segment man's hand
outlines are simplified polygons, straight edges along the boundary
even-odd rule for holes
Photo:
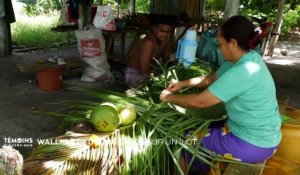
[[[168,97],[172,94],[168,89],[167,91],[166,89],[162,91],[160,95],[160,100],[163,102],[168,102]]]

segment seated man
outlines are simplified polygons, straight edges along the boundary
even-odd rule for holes
[[[144,80],[150,75],[151,71],[150,65],[154,58],[157,59],[162,58],[163,63],[170,59],[170,37],[174,27],[173,28],[174,21],[166,16],[162,16],[154,19],[152,23],[152,30],[142,39],[134,40],[128,53],[127,67],[125,71],[125,80],[128,87],[136,87],[140,82]]]

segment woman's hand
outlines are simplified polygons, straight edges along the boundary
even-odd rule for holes
[[[172,81],[166,90],[170,91],[171,92],[175,92],[181,89],[182,87],[181,86],[181,82],[179,81]]]
[[[168,96],[172,94],[170,91],[165,89],[165,90],[162,91],[160,95],[160,100],[163,102],[168,102]]]

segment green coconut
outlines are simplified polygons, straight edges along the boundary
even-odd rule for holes
[[[119,116],[117,110],[114,108],[108,105],[100,105],[100,106],[92,110],[90,117],[90,121],[94,126],[97,131],[104,132],[111,132],[115,130],[118,126],[120,122]]]
[[[133,123],[136,119],[137,117],[136,110],[134,105],[127,105],[129,106],[122,107],[118,110],[120,119],[120,124],[123,125],[129,125]]]

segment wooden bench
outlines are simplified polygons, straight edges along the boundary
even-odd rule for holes
[[[126,34],[130,33],[134,33],[136,35],[147,32],[148,30],[143,28],[137,27],[126,27],[124,28],[119,30],[113,31],[109,31],[103,30],[103,35],[105,39],[105,48],[106,52],[108,55],[112,53],[113,52],[114,42],[115,37],[121,35],[121,57],[124,58],[125,58],[125,44]],[[67,38],[68,42],[69,45],[70,41],[70,33],[71,31],[75,31],[78,29],[78,25],[77,24],[75,25],[61,25],[54,28],[51,28],[51,31],[58,32],[68,32]]]
[[[70,44],[70,32],[74,31],[78,29],[78,25],[76,24],[74,25],[61,25],[54,28],[51,28],[51,31],[56,32],[67,32],[67,43]]]
[[[225,175],[261,175],[263,171],[266,161],[261,164],[258,164],[258,166],[252,166],[237,164],[233,163],[229,163],[226,168],[224,173],[222,174]]]
[[[266,160],[265,162],[255,165],[245,165],[234,163],[215,162],[213,164],[217,167],[212,167],[212,169],[209,174],[210,175],[261,175],[263,171],[266,164]]]

